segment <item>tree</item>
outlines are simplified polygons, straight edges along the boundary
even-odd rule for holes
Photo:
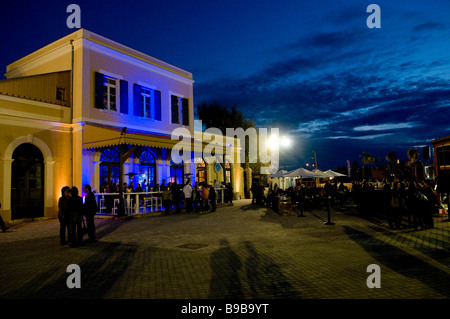
[[[242,128],[244,131],[252,127],[256,128],[256,124],[251,120],[246,119],[242,113],[237,110],[235,106],[230,106],[232,107],[222,105],[216,102],[210,103],[202,103],[197,106],[197,117],[201,120],[203,125],[207,128],[219,128],[225,136],[227,128]],[[260,170],[261,164],[258,157],[257,163],[249,163],[248,157],[249,155],[249,140],[246,138],[245,145],[245,163],[241,163],[245,169],[251,168],[252,172],[256,172]],[[244,186],[246,197],[250,187],[247,183],[247,179],[244,177]]]
[[[417,150],[417,148],[411,148],[413,149],[408,149],[407,154],[407,155],[410,160],[411,161],[407,164],[411,167],[412,172],[411,174],[415,177],[419,179],[423,179],[424,177],[424,168],[423,163],[419,160],[420,154]]]
[[[395,166],[397,159],[395,151],[391,150],[386,156],[387,161],[389,162],[389,166],[390,174],[395,174]]]
[[[206,127],[206,128],[210,128],[214,127],[219,129],[225,134],[227,128],[236,128],[240,127],[245,130],[251,127],[256,127],[256,125],[253,121],[245,119],[244,115],[241,112],[237,111],[235,106],[230,107],[221,105],[216,102],[214,102],[209,104],[203,103],[197,106],[197,114],[199,118]]]

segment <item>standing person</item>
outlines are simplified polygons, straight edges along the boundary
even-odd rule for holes
[[[255,181],[254,180],[251,186],[252,198],[252,204],[255,204],[256,203],[257,191],[257,185]]]
[[[393,222],[393,226],[397,229],[400,229],[400,192],[401,186],[400,182],[395,181],[397,182],[394,182],[393,187],[391,191],[391,214]],[[390,225],[392,228],[391,224]]]
[[[180,186],[175,182],[174,181],[171,187],[172,197],[175,207],[175,213],[178,214],[180,213],[180,209],[181,193]]]
[[[7,232],[5,231],[9,229],[10,228],[6,226],[0,214],[0,226],[2,230],[2,232]],[[1,202],[0,204],[0,209],[1,207]]]
[[[437,198],[431,186],[425,181],[423,181],[422,193],[424,194],[427,199],[424,206],[425,209],[424,214],[424,226],[427,228],[434,228],[434,223],[432,215],[437,206],[438,202],[437,203]]]
[[[192,200],[194,208],[194,213],[197,213],[199,208],[200,198],[200,193],[198,188],[198,184],[196,183],[193,189],[192,196]]]
[[[186,209],[186,210],[188,213],[192,213],[192,207],[193,197],[192,199],[193,194],[193,190],[190,179],[188,179],[186,184],[183,188],[183,192],[185,197]]]
[[[210,212],[215,212],[216,210],[216,190],[215,190],[213,185],[210,185],[209,188],[209,197],[208,195],[209,200],[211,203],[211,208]]]
[[[147,192],[147,181],[145,178],[142,184],[142,190],[143,192]]]
[[[68,202],[69,206],[70,224],[71,227],[72,241],[71,247],[77,247],[78,245],[82,245],[83,241],[82,219],[83,217],[83,203],[82,199],[78,194],[78,187],[73,186],[70,191],[70,197]]]
[[[208,203],[209,193],[208,185],[207,185],[205,181],[202,186],[201,193],[201,202],[200,207],[201,205],[201,211],[208,211],[209,207]]]
[[[162,189],[162,197],[163,205],[165,209],[165,214],[171,214],[172,196],[170,188],[170,184],[169,182],[169,186]]]
[[[83,212],[86,217],[86,222],[88,237],[88,242],[96,242],[95,229],[94,217],[98,209],[98,208],[94,193],[92,192],[91,187],[90,185],[86,184],[84,187],[84,192],[87,194],[85,198],[85,202],[83,208]]]
[[[69,214],[68,207],[70,195],[70,187],[64,186],[61,190],[61,196],[58,201],[58,217],[60,224],[60,241],[61,245],[66,244],[66,230],[67,228],[68,241],[71,241],[70,217]]]
[[[233,188],[230,182],[228,182],[226,186],[225,193],[226,191],[226,196],[225,198],[227,199],[226,202],[230,202],[228,203],[233,204],[232,202],[233,198]]]

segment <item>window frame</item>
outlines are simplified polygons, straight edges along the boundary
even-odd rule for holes
[[[121,112],[120,111],[120,86],[119,79],[106,74],[102,74],[104,75],[103,86],[103,109],[109,111],[117,113]],[[111,104],[111,95],[112,95],[110,91],[113,87],[115,90],[115,95],[114,93],[115,99],[115,105],[114,109],[112,109]],[[106,105],[105,102],[105,94],[106,96]],[[105,90],[105,86],[106,88],[106,93]]]

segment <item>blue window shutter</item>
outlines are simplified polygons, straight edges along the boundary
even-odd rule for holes
[[[134,105],[134,115],[137,116],[142,116],[141,96],[141,87],[140,85],[135,83],[133,87],[134,95],[133,93]]]
[[[98,72],[95,72],[95,107],[103,110],[104,106],[103,102],[104,96],[104,75]]]
[[[122,80],[120,80],[120,112],[126,114],[128,114],[128,81]]]
[[[155,104],[155,120],[161,121],[161,91],[157,90],[154,90]]]
[[[171,97],[171,113],[172,117],[171,122],[174,124],[178,124],[180,123],[179,118],[179,107],[178,102],[179,100],[177,96],[173,95]]]
[[[189,125],[189,100],[186,98],[182,98],[182,118],[183,116],[182,123],[184,125]]]

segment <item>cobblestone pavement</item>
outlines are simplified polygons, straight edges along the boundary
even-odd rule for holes
[[[126,219],[95,219],[98,241],[75,249],[58,243],[59,222],[55,220],[41,220],[19,224],[0,234],[0,299],[42,298],[131,299],[218,299],[226,298],[263,299],[446,299],[450,297],[450,252],[449,223],[444,221],[448,216],[434,216],[435,228],[419,231],[408,229],[390,230],[385,220],[378,218],[364,218],[350,208],[331,211],[334,225],[324,225],[327,215],[326,210],[305,212],[305,217],[281,216],[268,209],[251,206],[249,200],[238,200],[233,206],[223,207],[210,214],[183,214]],[[79,264],[81,272],[81,288],[68,289],[66,282],[71,273],[66,271],[69,264]],[[381,288],[368,288],[367,279],[371,275],[366,268],[372,264],[379,264]]]

